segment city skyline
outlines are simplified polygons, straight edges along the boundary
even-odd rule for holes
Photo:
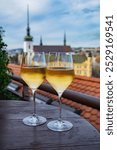
[[[5,31],[5,35],[4,39],[7,45],[8,45],[8,49],[17,48],[23,48],[23,44],[24,36],[26,35],[27,15],[27,4],[29,4],[30,12],[30,21],[31,35],[33,36],[34,40],[34,44],[36,45],[40,43],[40,37],[42,36],[44,46],[45,45],[63,45],[64,32],[66,32],[67,40],[67,45],[69,45],[72,47],[99,47],[100,43],[99,44],[100,38],[100,7],[99,0],[68,0],[63,0],[65,1],[59,0],[28,0],[24,1],[12,0],[9,1],[5,0],[0,0],[1,3],[0,8],[0,20],[3,20],[0,24],[6,32]]]

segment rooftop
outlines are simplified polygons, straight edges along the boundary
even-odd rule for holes
[[[34,45],[33,48],[35,52],[37,51],[41,51],[39,52],[43,51],[47,53],[51,51],[52,52],[68,52],[72,51],[70,46],[64,46],[60,45],[62,46],[58,45],[53,46],[55,45],[41,45],[43,46],[39,45]]]

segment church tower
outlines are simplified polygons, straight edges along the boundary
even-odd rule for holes
[[[30,34],[30,30],[29,21],[29,6],[27,6],[27,23],[26,36],[24,38],[24,52],[32,52],[33,50],[33,38]]]

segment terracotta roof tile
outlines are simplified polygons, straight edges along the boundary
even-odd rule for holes
[[[98,110],[97,115],[97,117],[101,118],[100,117],[100,112]]]
[[[82,104],[78,103],[75,102],[74,104],[74,108],[82,110],[81,109]]]
[[[100,119],[96,119],[95,121],[97,125],[98,124],[99,126],[100,122]]]
[[[93,111],[92,110],[92,108],[91,107],[87,107],[86,111],[89,112]]]
[[[95,115],[91,115],[89,120],[92,121],[96,121],[97,120],[97,116]]]
[[[87,106],[86,105],[82,105],[81,108],[81,110],[86,110],[87,108]]]
[[[95,90],[96,93],[100,93],[100,89],[99,88]]]
[[[96,88],[100,88],[100,84],[96,84],[95,86]]]
[[[97,109],[93,109],[91,112],[92,115],[96,115],[98,112],[98,110]]]
[[[68,105],[72,104],[72,101],[71,100],[67,100],[65,104]]]
[[[72,102],[70,105],[71,107],[76,108],[76,103],[77,102]],[[79,109],[80,107],[79,105],[77,108]]]
[[[8,68],[11,69],[14,74],[19,75],[20,73],[20,66],[18,65],[12,64],[8,64]]]
[[[89,91],[91,91],[91,92],[96,90],[94,87],[90,87]]]
[[[85,112],[83,116],[84,117],[87,119],[90,118],[91,114],[89,112]]]
[[[65,103],[66,104],[68,100],[64,98],[62,98],[62,103]]]
[[[88,91],[89,91],[91,87],[90,86],[86,86],[85,90]]]

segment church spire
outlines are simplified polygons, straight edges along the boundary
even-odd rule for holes
[[[42,39],[42,35],[40,38],[40,46],[44,45],[43,44]]]
[[[29,17],[29,5],[27,5],[27,23],[26,34],[24,38],[24,52],[33,52],[33,38],[30,34],[30,30]]]
[[[27,5],[27,36],[30,36],[30,32],[29,21],[29,5]]]
[[[64,32],[64,46],[66,46],[66,32]]]
[[[32,41],[33,39],[33,38],[30,34],[30,30],[29,17],[29,5],[27,5],[27,24],[26,35],[24,39],[26,41]]]

